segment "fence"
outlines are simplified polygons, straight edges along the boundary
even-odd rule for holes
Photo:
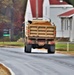
[[[56,50],[65,51],[74,51],[74,42],[57,42],[56,45]]]

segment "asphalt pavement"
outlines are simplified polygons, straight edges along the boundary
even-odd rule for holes
[[[6,48],[0,47],[0,62],[4,64],[10,68],[14,73],[16,75],[74,75],[74,56],[67,55],[55,53],[56,54],[48,54],[47,51],[43,50],[39,50],[35,49],[34,51],[32,48],[32,53],[24,53],[24,48]]]

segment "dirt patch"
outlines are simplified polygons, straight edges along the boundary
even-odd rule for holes
[[[56,53],[65,54],[74,56],[74,51],[56,51]]]
[[[0,64],[0,75],[11,75],[10,71],[2,64]]]

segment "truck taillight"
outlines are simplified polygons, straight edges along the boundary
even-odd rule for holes
[[[27,40],[28,45],[29,44],[32,44],[32,40]]]
[[[55,44],[55,41],[49,41],[48,44]]]

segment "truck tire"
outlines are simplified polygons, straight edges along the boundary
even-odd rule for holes
[[[31,51],[32,45],[29,45],[29,44],[25,46],[25,52],[27,53],[31,53]]]
[[[55,52],[55,45],[50,45],[48,48],[48,53],[54,54]]]

